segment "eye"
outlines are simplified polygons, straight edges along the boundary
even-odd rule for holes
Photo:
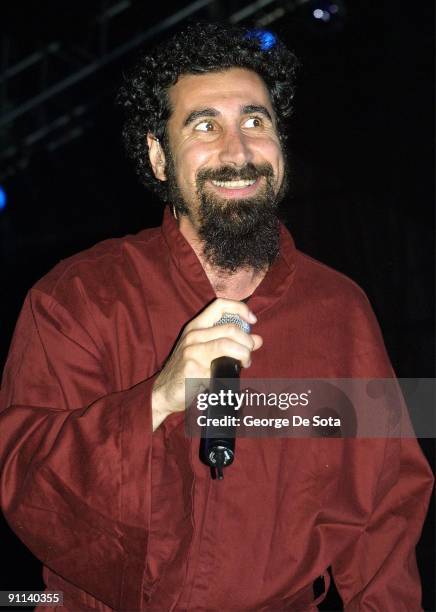
[[[250,117],[244,122],[244,126],[250,128],[257,128],[262,126],[262,120],[258,117]]]
[[[214,127],[213,123],[208,120],[206,120],[201,122],[195,126],[195,130],[206,132],[211,131],[213,131]]]

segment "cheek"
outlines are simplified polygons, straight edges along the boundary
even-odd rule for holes
[[[210,153],[205,146],[191,145],[184,148],[178,152],[179,163],[177,165],[177,177],[180,185],[182,185],[191,188],[195,185],[196,176],[199,170],[208,166],[208,162],[210,158]]]
[[[272,140],[271,141],[265,142],[259,147],[258,151],[261,155],[265,161],[269,162],[272,166],[272,167],[277,178],[279,183],[283,177],[284,171],[284,157],[279,143]]]

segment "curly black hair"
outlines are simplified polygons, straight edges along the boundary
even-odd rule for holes
[[[279,135],[283,144],[286,137],[282,122],[292,114],[292,101],[295,91],[295,75],[299,64],[295,55],[271,33],[260,30],[252,30],[221,23],[196,23],[190,25],[142,57],[127,77],[117,97],[117,101],[125,110],[125,121],[122,134],[127,153],[133,162],[142,183],[156,192],[162,200],[167,201],[167,184],[155,178],[149,160],[146,136],[150,132],[166,146],[166,125],[171,112],[167,93],[170,87],[175,84],[181,75],[216,72],[235,67],[245,68],[256,72],[264,81],[269,91],[277,119]]]

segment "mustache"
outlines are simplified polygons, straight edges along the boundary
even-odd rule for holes
[[[200,188],[208,180],[222,181],[245,180],[255,180],[260,177],[265,177],[266,179],[270,179],[275,175],[272,166],[267,162],[257,165],[250,162],[238,169],[231,166],[225,166],[215,169],[204,169],[199,171],[197,175],[197,184]]]

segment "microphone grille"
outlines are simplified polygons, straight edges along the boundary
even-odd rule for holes
[[[238,315],[231,313],[223,313],[221,317],[214,325],[215,326],[228,324],[232,324],[237,325],[240,329],[246,333],[249,333],[251,328],[249,324]]]

